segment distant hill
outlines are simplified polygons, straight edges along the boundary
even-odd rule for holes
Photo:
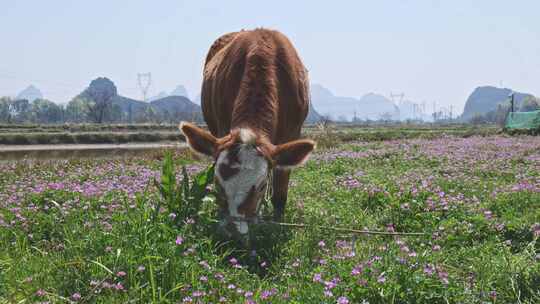
[[[149,102],[163,98],[167,97],[168,96],[170,95],[167,92],[163,91],[161,92],[157,95],[153,96],[149,98],[148,97],[148,102]]]
[[[19,93],[15,98],[16,100],[20,100],[24,99],[30,101],[28,102],[32,102],[36,99],[43,99],[44,97],[42,93],[39,89],[32,85],[30,85]]]
[[[365,95],[359,99],[350,97],[345,97],[335,96],[329,89],[314,83],[311,87],[311,99],[314,107],[316,108],[320,115],[329,116],[333,119],[342,120],[351,120],[355,117],[358,119],[367,119],[376,120],[380,119],[384,116],[393,119],[399,119],[399,112],[397,106],[391,101],[382,95],[371,93]]]
[[[493,110],[496,110],[498,104],[507,101],[512,90],[507,88],[499,88],[491,86],[482,86],[475,89],[467,99],[461,119],[465,121],[469,120],[477,114],[484,114]],[[533,95],[525,93],[514,92],[514,97],[516,109],[519,109],[523,100],[527,97]]]
[[[189,96],[186,88],[182,85],[178,85],[169,95],[170,96],[182,96],[188,98],[189,98]]]
[[[304,123],[313,124],[311,123],[316,123],[322,120],[322,116],[316,111],[313,105],[313,103],[310,103],[309,108],[308,114],[306,118]]]
[[[196,104],[191,101],[186,97],[182,96],[170,96],[150,102],[150,106],[152,107],[163,117],[168,118],[175,121],[184,120],[197,121],[201,121],[202,117],[202,111],[200,106]]]
[[[178,85],[176,88],[169,93],[168,93],[165,91],[160,92],[158,95],[148,98],[148,100],[149,102],[163,98],[170,96],[180,96],[185,97],[189,99],[189,97],[188,93],[186,89],[183,85]]]
[[[200,107],[189,100],[188,98],[180,96],[169,96],[152,101],[149,103],[125,97],[118,95],[113,101],[113,106],[118,105],[123,113],[123,117],[127,119],[135,120],[143,115],[151,108],[155,111],[154,112],[167,121],[172,121],[177,122],[183,120],[190,120],[201,121],[202,117],[202,111]]]

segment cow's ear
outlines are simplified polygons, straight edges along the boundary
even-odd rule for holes
[[[193,124],[186,122],[181,122],[179,126],[180,131],[183,133],[190,148],[195,152],[209,156],[214,156],[217,146],[217,138],[208,132],[200,128]]]
[[[315,149],[316,145],[314,141],[306,139],[300,139],[276,146],[271,155],[278,169],[291,169],[301,165],[307,161],[311,152]]]

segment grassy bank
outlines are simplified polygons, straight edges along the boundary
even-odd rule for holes
[[[0,144],[9,145],[54,144],[82,144],[105,143],[154,142],[183,140],[183,136],[179,132],[176,125],[112,125],[82,124],[80,125],[0,125]],[[486,136],[496,134],[499,129],[492,127],[476,127],[461,125],[438,126],[432,127],[425,125],[401,125],[380,127],[366,126],[335,125],[323,128],[316,126],[306,126],[303,131],[303,136],[313,138],[319,142],[321,147],[330,147],[342,143],[356,140],[361,141],[375,141],[420,138],[437,138],[443,136],[469,137],[475,135]]]

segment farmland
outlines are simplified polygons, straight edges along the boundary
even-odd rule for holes
[[[339,130],[308,133],[323,144],[304,167],[293,171],[285,222],[306,225],[302,229],[264,224],[254,229],[255,249],[249,250],[216,237],[214,232],[216,207],[211,194],[196,202],[198,208],[171,206],[155,184],[171,183],[163,170],[164,157],[162,151],[121,159],[88,159],[0,163],[0,302],[39,302],[124,303],[130,300],[137,303],[512,303],[540,303],[540,137],[521,135],[512,137],[487,130],[475,133],[468,129],[448,130]],[[177,182],[187,179],[180,169],[184,165],[187,175],[202,180],[209,163],[186,152],[175,151],[173,155]],[[423,232],[420,236],[352,235],[333,231],[328,226],[394,232]],[[339,137],[337,141],[325,142],[327,134]],[[174,203],[193,203],[192,197]],[[270,206],[262,211],[269,214]]]

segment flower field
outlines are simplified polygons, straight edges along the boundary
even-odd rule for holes
[[[285,219],[289,223],[306,224],[304,228],[263,224],[253,229],[254,249],[248,249],[221,239],[214,232],[216,209],[211,193],[190,213],[176,211],[170,204],[193,202],[193,198],[166,203],[158,185],[172,180],[163,178],[163,159],[154,155],[118,160],[91,160],[0,163],[0,303],[372,303],[540,303],[540,137],[491,135],[466,137],[445,136],[429,139],[407,139],[372,142],[350,142],[333,149],[320,149],[305,166],[293,171]],[[209,164],[184,153],[175,153],[176,183],[204,171]],[[416,236],[353,235],[332,230],[328,226],[363,230],[425,233]],[[181,173],[180,166],[186,166],[186,174]]]

